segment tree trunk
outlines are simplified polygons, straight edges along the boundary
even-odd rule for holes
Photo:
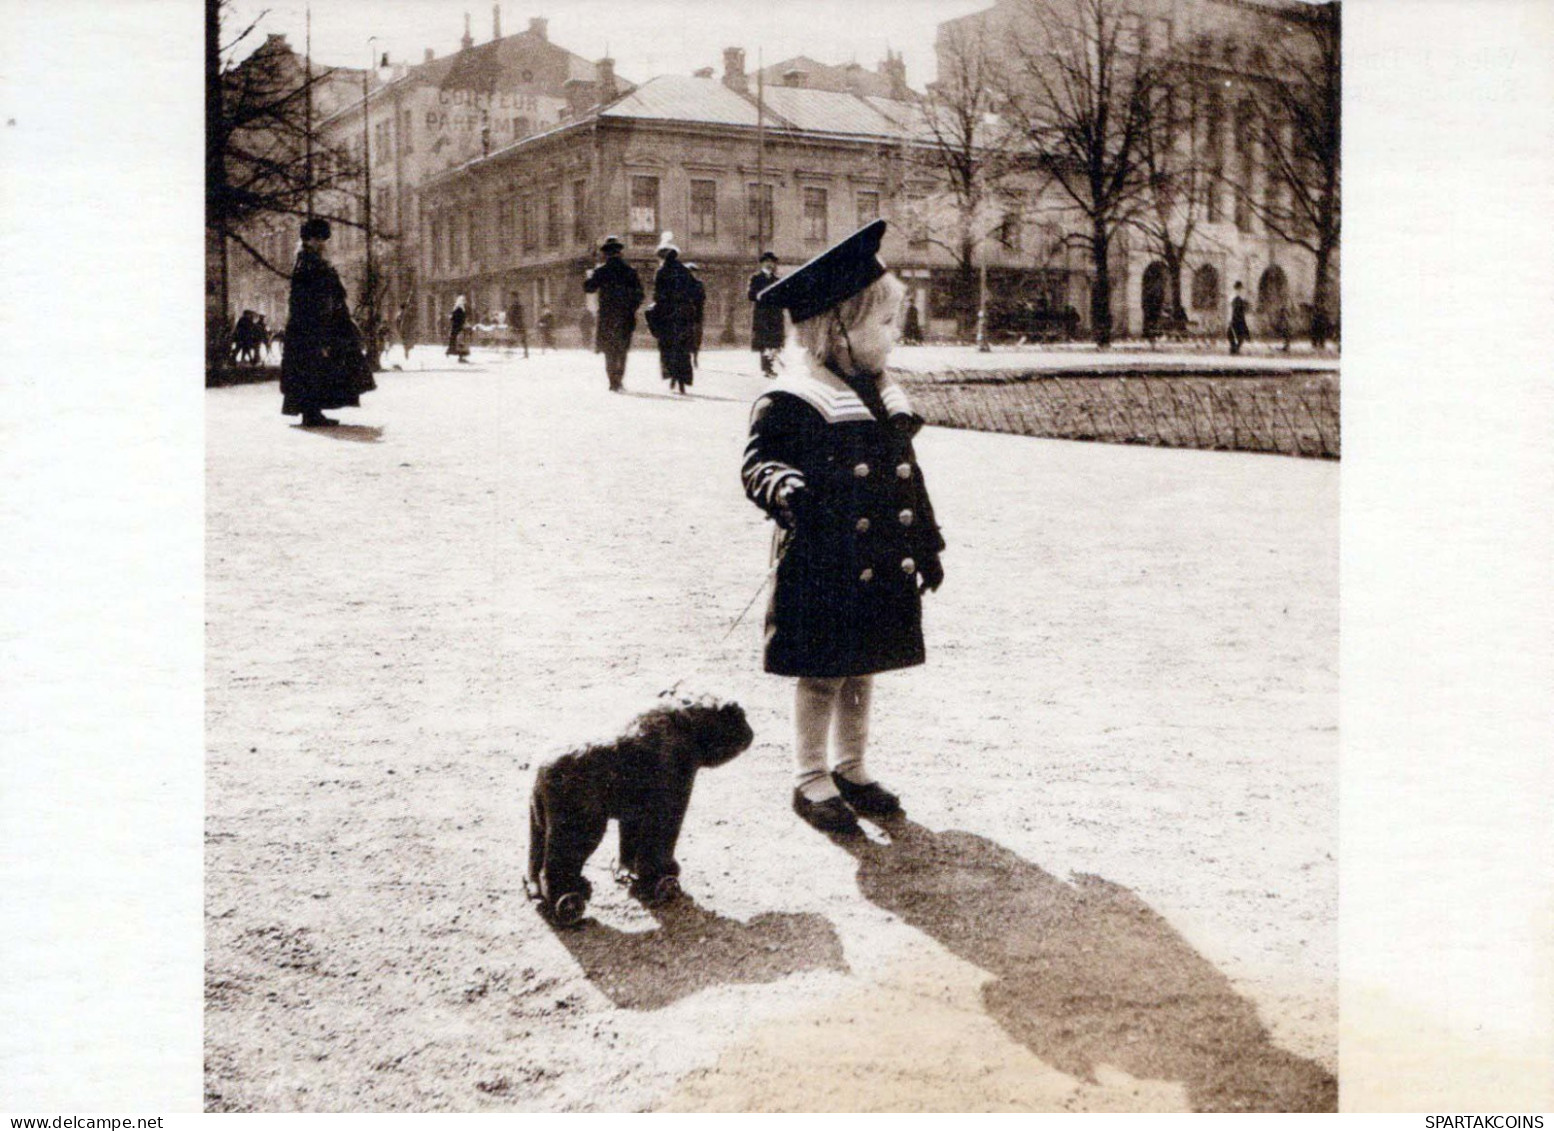
[[[964,341],[974,333],[978,303],[978,279],[974,262],[975,242],[969,233],[963,233],[960,240],[959,259],[957,266],[957,285],[956,306],[958,334]]]
[[[207,281],[207,368],[224,369],[229,357],[228,345],[231,326],[227,271],[226,196],[225,146],[223,142],[223,114],[219,48],[220,24],[218,0],[205,0],[206,229],[215,233],[215,279]],[[207,272],[212,269],[210,249],[207,244]]]
[[[1095,273],[1091,294],[1091,322],[1094,341],[1097,346],[1104,348],[1110,346],[1112,335],[1112,320],[1110,294],[1111,278],[1109,259],[1109,235],[1103,223],[1096,221],[1092,227],[1091,249]]]

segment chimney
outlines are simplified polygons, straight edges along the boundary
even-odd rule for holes
[[[879,71],[889,82],[889,97],[896,100],[910,100],[911,92],[907,85],[904,60],[900,54],[888,51],[886,60],[880,64]]]
[[[591,80],[572,78],[564,82],[564,92],[568,105],[568,110],[571,116],[578,117],[598,101],[598,83]]]
[[[493,15],[493,40],[498,40],[502,38],[500,4],[494,4],[492,9]]]
[[[598,90],[599,100],[606,103],[615,99],[619,93],[617,82],[614,70],[614,59],[606,57],[599,60],[596,64],[596,72],[598,76]]]
[[[745,55],[743,49],[732,47],[724,49],[724,73],[722,81],[727,88],[741,94],[749,94],[749,82],[745,70]]]
[[[435,57],[435,51],[431,48],[424,48],[424,63],[429,63],[433,61]]]
[[[535,37],[542,41],[548,41],[548,19],[540,17],[531,17],[529,21],[529,33]]]
[[[461,50],[469,50],[473,45],[473,40],[470,28],[470,23],[471,19],[470,15],[467,11],[464,15],[465,28],[464,33],[461,39]]]
[[[788,87],[801,88],[807,86],[807,73],[800,68],[792,68],[783,73],[783,84]]]

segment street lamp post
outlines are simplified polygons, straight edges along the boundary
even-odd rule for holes
[[[376,36],[368,38],[369,62],[363,73],[363,167],[364,187],[363,210],[365,245],[365,262],[363,292],[365,308],[365,327],[367,339],[367,356],[374,371],[380,369],[376,284],[373,260],[373,240],[370,137],[369,86],[374,67],[373,45],[376,41]]]

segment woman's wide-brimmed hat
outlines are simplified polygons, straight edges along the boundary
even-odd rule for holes
[[[300,237],[305,240],[310,239],[319,239],[328,240],[331,236],[331,227],[328,221],[319,217],[312,217],[305,221],[301,228]]]
[[[612,250],[623,250],[625,245],[617,235],[608,235],[600,246],[600,251],[605,252]]]
[[[886,268],[878,257],[878,250],[887,226],[885,219],[877,219],[826,250],[760,292],[756,299],[759,304],[787,309],[793,322],[800,323],[827,311],[863,290],[886,273]]]

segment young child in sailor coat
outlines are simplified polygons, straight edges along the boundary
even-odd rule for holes
[[[869,774],[864,765],[873,674],[923,663],[921,592],[937,588],[944,577],[939,557],[944,545],[911,440],[922,424],[903,389],[884,374],[906,290],[899,280],[882,272],[860,290],[818,312],[790,306],[808,371],[781,377],[754,405],[742,476],[747,496],[776,520],[776,579],[766,621],[765,670],[798,678],[795,701],[797,784],[792,805],[803,819],[826,832],[858,833],[855,813],[879,818],[901,813],[900,800]]]

